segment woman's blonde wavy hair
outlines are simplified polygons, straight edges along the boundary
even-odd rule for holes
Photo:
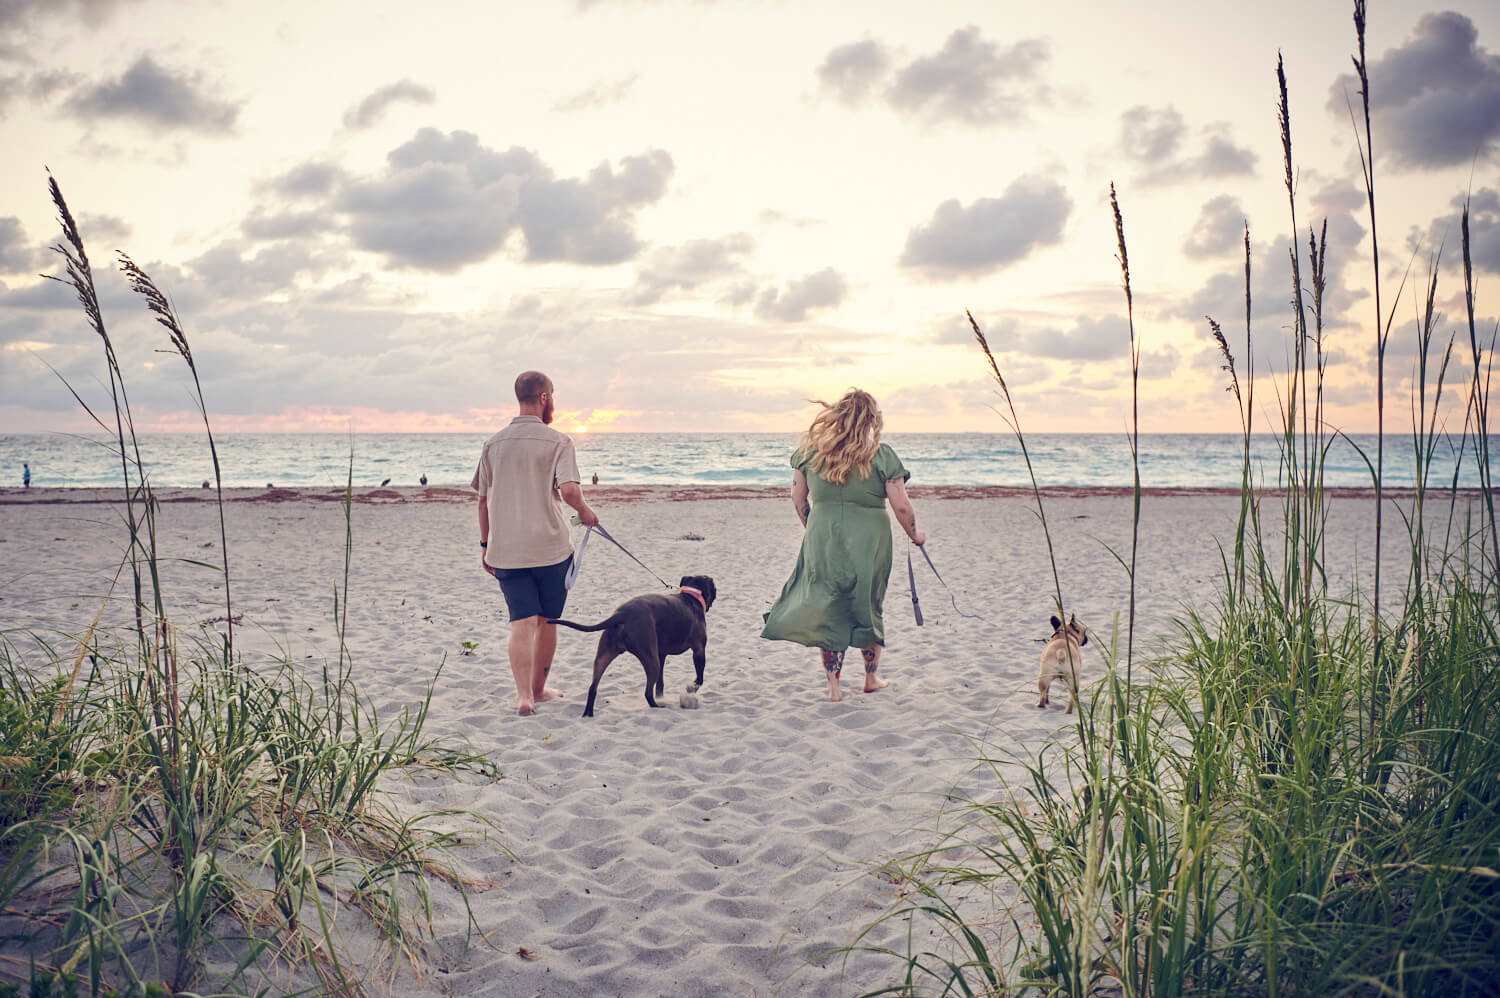
[[[829,482],[843,486],[855,472],[862,477],[870,473],[873,459],[880,445],[883,418],[874,397],[861,389],[851,389],[833,405],[814,399],[823,408],[799,441],[799,450],[812,458],[812,468]]]

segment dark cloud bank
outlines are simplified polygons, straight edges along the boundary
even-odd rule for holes
[[[1477,28],[1466,16],[1452,11],[1423,15],[1404,44],[1369,60],[1370,102],[1377,137],[1376,156],[1401,168],[1418,169],[1466,165],[1477,159],[1493,161],[1500,149],[1500,56],[1479,45]],[[1360,106],[1358,79],[1351,73],[1339,77],[1332,87],[1327,109],[1341,120],[1348,120],[1348,106]]]

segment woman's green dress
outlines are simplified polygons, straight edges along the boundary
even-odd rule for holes
[[[796,567],[767,616],[762,637],[834,651],[884,644],[882,607],[892,565],[893,545],[885,491],[887,480],[906,480],[911,476],[889,445],[881,444],[872,462],[870,474],[839,485],[829,482],[813,469],[813,457],[799,451],[792,454],[791,466],[803,472],[809,487],[810,511]]]

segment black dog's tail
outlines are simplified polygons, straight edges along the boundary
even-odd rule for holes
[[[596,624],[590,625],[585,625],[562,619],[549,619],[548,623],[565,626],[579,631],[592,632],[605,630],[617,622],[615,615],[611,616]]]

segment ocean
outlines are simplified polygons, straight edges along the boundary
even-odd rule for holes
[[[339,488],[352,476],[355,487],[417,485],[423,474],[433,486],[468,486],[486,434],[228,434],[216,436],[225,487]],[[789,484],[794,433],[597,433],[575,435],[580,469],[586,484],[597,473],[601,485],[770,486]],[[1020,448],[1012,434],[890,434],[885,437],[912,472],[912,485],[1025,486],[1030,482]],[[21,486],[23,461],[30,465],[34,487],[111,487],[121,482],[121,464],[111,438],[65,434],[0,434],[0,488]],[[1141,479],[1143,487],[1239,487],[1243,438],[1233,434],[1153,434],[1140,437]],[[1034,434],[1026,438],[1032,464],[1041,486],[1128,487],[1132,482],[1129,443],[1123,434]],[[154,487],[195,487],[214,476],[206,440],[196,433],[141,434],[141,457]],[[1357,435],[1332,443],[1326,459],[1325,484],[1338,487],[1371,486],[1366,457],[1374,463],[1375,435]],[[1409,437],[1387,435],[1385,446],[1385,486],[1408,487],[1415,483],[1414,449]],[[1458,463],[1462,486],[1477,486],[1473,452],[1458,456],[1451,447],[1439,447],[1428,481],[1447,486]],[[1260,435],[1253,440],[1252,453],[1260,486],[1276,485],[1280,438]],[[1500,447],[1491,441],[1492,460],[1500,466]]]

